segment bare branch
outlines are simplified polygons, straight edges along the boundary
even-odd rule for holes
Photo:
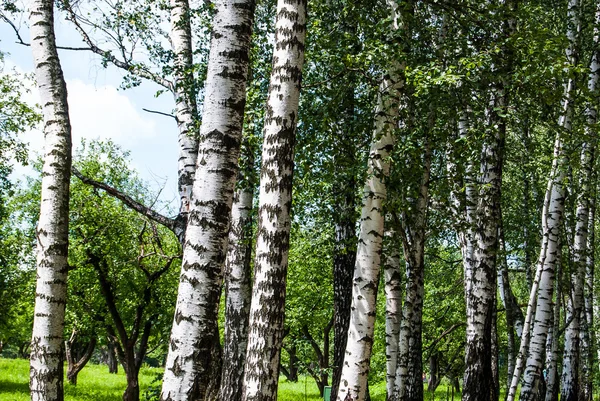
[[[176,116],[171,114],[158,111],[146,109],[147,108],[142,108],[142,110],[143,110],[150,113],[157,114],[173,118],[174,119],[177,121],[177,117]]]
[[[134,64],[126,60],[120,60],[117,58],[109,51],[99,48],[84,29],[79,21],[81,19],[67,2],[63,2],[65,11],[68,13],[67,19],[73,23],[76,29],[80,34],[84,42],[89,46],[91,51],[101,56],[116,66],[127,71],[132,74],[152,81],[166,88],[171,91],[173,91],[174,87],[172,82],[150,71],[140,64]],[[121,46],[121,51],[124,52],[124,50]]]
[[[126,194],[109,185],[92,179],[83,175],[80,171],[73,167],[72,170],[72,174],[79,178],[84,183],[103,190],[107,192],[110,195],[122,201],[125,205],[141,214],[173,231],[177,236],[177,224],[176,219],[169,218],[142,204]]]

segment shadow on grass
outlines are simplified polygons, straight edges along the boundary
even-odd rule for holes
[[[18,383],[4,380],[0,380],[0,393],[15,393],[29,395],[29,387],[28,383]]]

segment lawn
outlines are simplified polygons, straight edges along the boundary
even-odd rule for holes
[[[89,364],[79,373],[78,385],[74,386],[65,382],[65,401],[117,401],[122,399],[122,395],[126,385],[125,376],[121,368],[117,375],[109,374],[106,366]],[[29,367],[28,360],[20,359],[8,359],[0,358],[0,401],[29,401],[28,377]],[[301,376],[298,382],[293,383],[281,378],[278,395],[278,401],[321,401],[317,387],[313,379]],[[154,381],[163,369],[143,367],[140,373],[141,400],[147,399],[144,395],[149,388],[157,389],[160,383]],[[385,382],[369,386],[372,401],[385,401]],[[445,386],[441,385],[436,392],[435,396],[436,400],[451,400],[450,393]],[[424,401],[434,400],[431,393],[425,392]],[[460,400],[460,394],[455,394],[455,400]]]

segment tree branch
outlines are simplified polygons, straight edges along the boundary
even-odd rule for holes
[[[84,183],[103,190],[112,196],[122,201],[125,205],[143,215],[169,229],[177,235],[179,235],[177,231],[178,227],[177,220],[165,216],[142,204],[124,193],[109,185],[92,179],[82,174],[79,170],[72,166],[72,173]]]
[[[177,122],[177,118],[176,116],[171,114],[158,111],[142,108],[142,110],[147,112],[150,113],[161,115],[175,119]]]
[[[157,74],[153,73],[143,66],[138,64],[133,64],[126,60],[120,60],[114,56],[111,52],[100,48],[94,43],[89,35],[83,28],[79,21],[79,17],[68,3],[69,2],[63,1],[64,10],[70,15],[66,18],[73,23],[81,36],[83,41],[89,46],[91,51],[101,56],[114,65],[135,75],[152,81],[164,87],[173,92],[174,88],[173,83]]]

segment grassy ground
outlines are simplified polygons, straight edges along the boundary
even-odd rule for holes
[[[78,377],[78,386],[73,386],[65,382],[65,401],[112,401],[121,400],[126,384],[125,376],[121,368],[118,375],[108,374],[107,366],[88,364],[80,373]],[[0,359],[0,401],[23,401],[30,400],[28,384],[29,365],[28,360],[18,359]],[[140,386],[142,396],[154,378],[162,371],[152,368],[142,368],[140,375]]]
[[[107,366],[101,365],[88,364],[79,374],[77,387],[65,382],[65,401],[117,401],[122,399],[122,395],[126,385],[125,376],[121,368],[118,375],[108,374]],[[28,379],[29,367],[28,360],[18,359],[6,359],[0,358],[0,401],[30,401],[28,385]],[[299,381],[295,383],[289,382],[282,378],[279,386],[278,401],[317,401],[321,400],[317,387],[313,379],[309,377],[300,377]],[[140,375],[141,400],[145,399],[144,394],[150,388],[160,386],[157,382],[152,383],[162,370],[155,368],[142,368]],[[441,385],[434,395],[425,391],[424,401],[443,400],[451,400],[450,393],[445,386]],[[370,386],[371,401],[385,401],[385,382]],[[460,400],[460,394],[455,394],[455,400]]]

